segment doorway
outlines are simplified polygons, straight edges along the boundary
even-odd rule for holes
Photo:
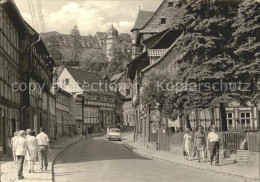
[[[100,118],[101,128],[104,128],[104,118],[103,111],[100,111]]]
[[[5,155],[7,152],[7,148],[6,137],[7,139],[6,133],[7,129],[6,131],[6,119],[5,110],[0,108],[0,147],[2,147],[2,150]]]
[[[11,122],[12,134],[11,132],[12,136],[13,136],[13,135],[16,130],[16,120],[14,119],[12,119]]]
[[[40,111],[40,127],[43,127],[42,117],[42,113]]]

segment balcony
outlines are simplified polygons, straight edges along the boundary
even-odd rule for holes
[[[166,49],[148,49],[148,53],[149,57],[160,57],[164,54],[166,54],[164,53],[168,50]]]

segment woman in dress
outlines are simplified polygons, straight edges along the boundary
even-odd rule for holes
[[[205,133],[203,132],[203,128],[204,127],[200,126],[199,125],[198,130],[195,134],[195,140],[194,142],[197,153],[198,158],[198,162],[200,162],[200,152],[202,155],[203,162],[205,162],[205,154],[206,144]]]
[[[12,149],[13,155],[13,159],[15,164],[17,164],[17,158],[15,152],[14,143],[17,138],[18,138],[18,133],[20,132],[16,131],[14,133],[14,137],[12,137],[10,147]]]
[[[188,127],[185,131],[186,134],[184,136],[184,148],[187,155],[187,159],[190,161],[191,161],[191,157],[193,144],[193,138],[191,132],[189,128]]]
[[[38,150],[38,142],[35,136],[35,131],[31,131],[28,136],[27,139],[28,144],[29,152],[27,152],[26,159],[28,162],[30,168],[29,173],[33,173],[34,172],[34,168],[35,162],[37,158]]]
[[[82,130],[80,126],[78,126],[77,131],[79,140],[80,139],[82,138]]]

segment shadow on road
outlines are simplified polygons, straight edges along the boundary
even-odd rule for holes
[[[74,171],[72,172],[62,172],[58,174],[55,174],[55,176],[65,176],[74,175],[76,173],[80,173],[84,171]]]
[[[93,140],[82,140],[76,144],[72,146],[65,151],[57,158],[56,163],[57,164],[75,163],[88,162],[94,161],[111,160],[122,160],[127,159],[148,160],[152,160],[147,158],[146,158],[135,153],[129,150],[122,145],[100,139],[97,139]]]
[[[228,163],[220,164],[219,166],[232,165],[236,164],[234,162],[230,162]]]

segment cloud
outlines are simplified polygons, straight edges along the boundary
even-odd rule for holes
[[[130,4],[126,2],[110,1],[100,2],[102,1],[88,1],[81,5],[77,3],[71,2],[62,7],[59,11],[45,15],[46,18],[47,30],[51,30],[52,29],[62,33],[68,33],[74,25],[78,25],[80,31],[82,35],[89,34],[89,33],[94,34],[98,31],[105,31],[113,24],[117,28],[119,32],[130,32],[132,25],[133,27],[136,12],[134,12],[132,8],[124,8]]]
[[[101,31],[106,32],[109,27],[113,24],[116,29],[121,33],[129,33],[133,26],[137,16],[138,10],[138,6],[141,5],[141,7],[149,7],[155,10],[158,6],[160,2],[156,1],[147,2],[143,1],[137,2],[139,1],[80,1],[70,2],[64,1],[63,5],[58,8],[54,10],[49,7],[47,1],[44,4],[43,14],[45,22],[46,31],[55,31],[66,34],[69,34],[73,26],[77,25],[82,35],[87,35],[90,33],[94,35],[97,31]],[[29,12],[22,12],[23,17],[28,21],[28,23],[32,24],[30,14]]]

